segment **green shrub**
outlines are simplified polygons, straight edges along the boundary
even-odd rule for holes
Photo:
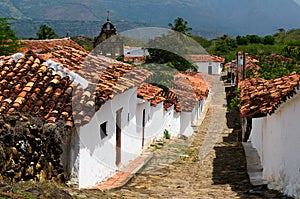
[[[171,137],[171,136],[168,130],[165,129],[164,132],[164,138],[166,139],[170,139]]]

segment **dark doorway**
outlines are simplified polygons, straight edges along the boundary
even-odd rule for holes
[[[121,117],[122,109],[119,109],[116,113],[116,166],[120,166],[121,160]]]
[[[212,72],[212,66],[210,64],[208,67],[208,74],[210,74],[211,76]]]

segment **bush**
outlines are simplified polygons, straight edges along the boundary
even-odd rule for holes
[[[171,137],[171,136],[168,130],[165,129],[164,132],[164,138],[166,139],[170,139]]]

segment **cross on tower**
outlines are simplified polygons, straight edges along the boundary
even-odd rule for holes
[[[110,12],[108,10],[107,12],[107,21],[109,22],[110,21],[109,17],[110,17],[109,14],[110,16]]]

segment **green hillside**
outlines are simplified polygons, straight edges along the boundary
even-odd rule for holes
[[[112,21],[119,25],[118,29],[122,31],[124,26],[131,24],[126,30],[136,26],[151,26],[166,27],[168,23],[178,17],[181,17],[188,21],[190,25],[193,29],[192,33],[196,35],[201,35],[207,38],[214,38],[220,36],[225,33],[231,35],[259,34],[260,35],[273,34],[277,29],[282,27],[286,29],[298,28],[300,23],[300,6],[293,0],[286,0],[282,3],[283,0],[255,0],[251,1],[245,0],[170,0],[163,1],[159,0],[138,1],[136,0],[121,0],[117,1],[97,0],[2,0],[0,3],[0,18],[7,17],[23,20],[13,25],[19,36],[26,37],[32,37],[36,36],[32,32],[33,26],[36,22],[53,21],[52,24],[57,25],[56,30],[59,34],[63,34],[68,29],[72,29],[73,34],[81,34],[89,36],[93,36],[94,30],[94,24],[98,21],[105,21],[107,14],[107,10],[109,10]],[[31,20],[32,26],[29,22],[24,20]],[[78,20],[84,22],[79,24]]]

